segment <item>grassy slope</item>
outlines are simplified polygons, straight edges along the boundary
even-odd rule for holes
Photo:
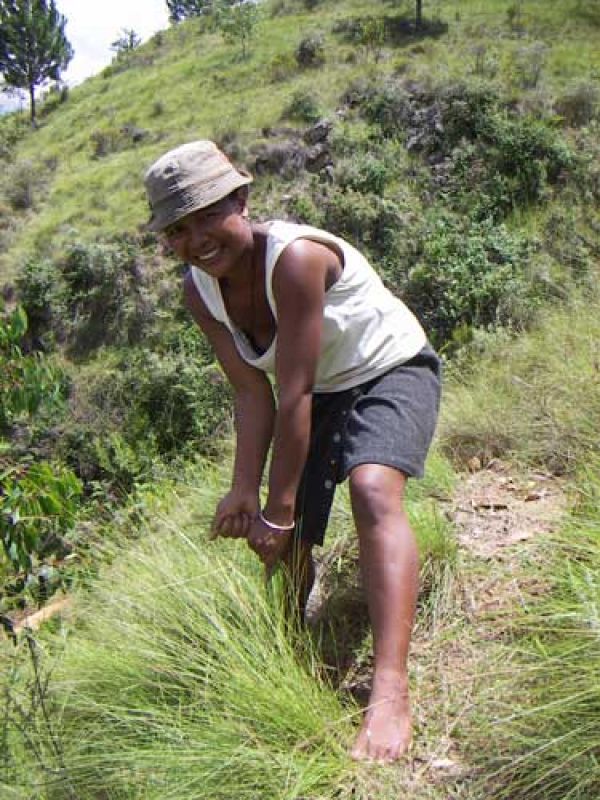
[[[146,217],[141,180],[145,166],[168,147],[192,138],[216,136],[233,129],[252,140],[259,137],[262,126],[276,124],[292,93],[305,88],[318,97],[324,110],[334,110],[344,89],[356,78],[371,72],[381,76],[393,70],[400,58],[407,78],[431,81],[463,78],[474,70],[478,47],[496,65],[497,81],[523,95],[515,82],[513,54],[539,40],[549,46],[540,88],[525,93],[533,98],[561,91],[575,82],[599,76],[600,56],[597,44],[599,21],[576,0],[558,3],[524,2],[523,33],[511,31],[506,20],[506,2],[435,2],[424,8],[448,25],[448,34],[417,44],[410,37],[393,49],[387,49],[380,64],[367,63],[355,48],[330,32],[335,22],[351,16],[373,15],[396,16],[413,5],[355,2],[324,3],[314,12],[297,10],[262,21],[248,60],[240,62],[236,48],[223,43],[219,35],[199,32],[196,20],[172,29],[143,46],[132,58],[131,66],[121,72],[111,67],[72,91],[67,102],[44,119],[39,130],[25,133],[16,150],[16,162],[34,162],[40,186],[34,191],[36,210],[10,219],[16,229],[0,258],[0,279],[11,279],[18,270],[20,261],[30,252],[54,253],[69,240],[135,232]],[[281,83],[271,80],[270,65],[276,56],[293,53],[301,38],[315,32],[324,33],[327,49],[326,68],[297,73]],[[94,138],[115,136],[125,124],[142,128],[149,134],[143,143],[94,159]]]
[[[0,274],[4,279],[13,275],[23,254],[31,247],[60,248],[67,240],[136,229],[146,212],[140,182],[143,167],[162,150],[189,137],[220,134],[239,125],[249,141],[257,137],[260,126],[276,122],[292,91],[300,86],[310,87],[321,97],[324,107],[333,107],[345,85],[366,70],[388,71],[399,57],[408,63],[408,77],[437,80],[463,76],[475,63],[471,49],[480,44],[498,61],[498,80],[532,103],[581,80],[597,79],[600,63],[597,46],[598,27],[591,27],[587,18],[588,4],[573,2],[523,3],[526,36],[516,36],[506,27],[506,2],[440,2],[429,5],[450,25],[449,36],[392,53],[381,65],[345,63],[331,33],[327,70],[300,75],[280,84],[255,79],[277,53],[291,51],[304,33],[318,28],[327,30],[333,18],[362,13],[395,13],[388,4],[345,3],[324,6],[315,14],[293,14],[270,21],[249,62],[237,63],[232,50],[215,37],[198,37],[192,24],[169,32],[160,48],[149,43],[139,54],[140,59],[156,52],[154,63],[107,77],[97,77],[73,92],[67,104],[48,116],[41,130],[27,135],[18,147],[18,159],[56,158],[56,169],[48,175],[48,192],[40,198],[39,214],[26,218],[0,262]],[[445,619],[434,624],[436,613],[420,615],[416,660],[412,670],[419,710],[416,776],[409,775],[403,767],[385,775],[369,770],[354,772],[343,758],[343,753],[331,744],[324,755],[331,731],[324,731],[319,715],[312,715],[311,702],[324,704],[335,719],[342,718],[337,699],[326,693],[316,701],[308,689],[299,712],[317,738],[306,759],[291,764],[278,742],[273,750],[268,742],[277,737],[277,724],[256,741],[246,729],[251,746],[236,752],[239,760],[225,763],[232,769],[239,768],[245,776],[244,785],[252,793],[252,780],[263,781],[267,778],[251,771],[260,745],[259,771],[269,771],[273,757],[276,762],[274,786],[261,783],[257,797],[305,797],[316,798],[349,797],[375,797],[388,800],[408,791],[414,798],[491,797],[505,790],[507,797],[529,797],[531,782],[536,780],[535,768],[516,774],[515,789],[498,788],[504,778],[481,791],[471,781],[435,780],[432,764],[450,752],[457,742],[480,754],[485,775],[499,728],[486,731],[485,720],[477,720],[470,705],[481,705],[491,666],[515,656],[513,642],[507,637],[505,620],[493,621],[482,631],[467,625],[459,604],[450,608]],[[164,736],[170,743],[164,771],[144,769],[141,786],[131,781],[126,769],[106,774],[109,783],[115,780],[120,785],[107,788],[110,797],[164,797],[165,774],[181,778],[181,761],[177,758],[181,741],[188,747],[202,739],[195,720],[186,717],[184,708],[159,721],[163,726],[157,739],[126,717],[129,703],[116,704],[106,733],[94,705],[97,680],[93,679],[91,689],[82,694],[82,718],[91,711],[90,730],[99,724],[102,735],[108,738],[125,729],[134,732],[121,756],[125,767],[128,758],[136,762],[138,747],[147,755],[146,765],[154,762],[157,743],[164,752]],[[551,393],[552,381],[543,384],[543,391],[537,391],[534,380],[539,374],[536,350],[548,335],[560,357],[561,348],[578,347],[586,338],[585,316],[580,304],[575,311],[580,321],[579,334],[565,311],[531,340],[524,340],[515,352],[510,345],[501,353],[507,363],[516,358],[519,379],[531,385],[529,393],[523,388],[511,414],[501,415],[503,428],[511,431],[516,419],[523,428],[524,408],[538,421],[547,421],[544,393]],[[120,591],[139,566],[139,554],[149,552],[142,546],[106,577],[90,607],[102,624],[67,655],[66,664],[83,664],[81,676],[98,675],[96,659],[112,653],[105,645],[109,639],[117,650],[127,635],[123,629],[132,617],[125,613],[114,631],[111,622],[116,613],[100,598],[103,592],[113,593],[116,581]],[[540,38],[551,44],[541,90],[522,92],[515,82],[510,53]],[[91,133],[118,128],[124,124],[136,124],[151,131],[150,142],[97,160],[92,159]],[[428,521],[436,514],[429,509],[415,512],[418,527],[433,529],[432,542],[440,547],[429,582],[439,595],[429,608],[438,612],[449,581],[443,567],[449,553]],[[204,494],[201,502],[184,498],[192,516],[174,512],[170,520],[160,522],[152,536],[158,535],[157,554],[161,556],[160,539],[171,535],[174,520],[180,530],[194,532],[199,518],[206,515],[212,499]],[[84,762],[78,738],[85,738],[77,722],[67,739],[67,747],[76,764],[83,764],[83,786],[110,749],[108,740],[91,735],[92,761]],[[209,770],[210,780],[221,774],[223,760],[211,761],[222,745],[230,752],[232,737],[239,737],[240,731],[225,727],[214,753],[187,752],[184,773],[199,769],[194,780],[201,782],[203,764]],[[490,378],[464,391],[471,392],[468,402],[462,394],[449,408],[458,409],[459,426],[468,427],[471,409],[488,408]],[[490,355],[491,375],[497,395],[505,398],[514,391],[514,369],[500,370],[494,355]],[[127,663],[110,672],[114,692],[142,691],[127,674]],[[460,581],[471,592],[488,567],[481,564],[462,563]],[[519,564],[523,571],[548,569],[549,559],[524,552]],[[514,752],[509,725],[501,739],[499,763],[510,763]],[[582,405],[578,400],[569,400],[567,378],[563,379],[565,404],[555,404],[563,418]],[[342,503],[332,529],[344,538],[349,532],[347,510]],[[549,714],[542,718],[545,742],[563,734]],[[154,575],[147,560],[144,575],[150,582],[163,579],[170,566],[159,561]],[[161,611],[150,588],[145,596],[144,620]],[[581,629],[586,632],[594,618],[595,606],[585,597],[587,616],[579,612]],[[536,747],[535,732],[520,729],[519,738],[524,750]],[[482,441],[497,430],[498,415],[487,413],[493,424],[480,423]],[[495,570],[512,585],[521,586],[511,567],[495,565]],[[537,214],[513,220],[514,226],[525,225],[535,230],[540,222]],[[186,785],[171,783],[178,797],[203,796]],[[491,714],[511,720],[513,708],[491,704]],[[183,541],[184,568],[178,579],[189,575],[189,544]],[[597,367],[587,359],[584,372],[593,386]],[[567,790],[553,785],[555,794],[540,794],[553,800],[563,799]],[[121,596],[125,604],[138,593],[134,583]],[[158,626],[157,646],[169,641],[164,627]],[[551,335],[555,324],[565,334],[560,343]],[[145,642],[152,633],[138,626],[135,631]],[[331,566],[344,567],[333,547]],[[276,661],[283,670],[295,670],[289,660]],[[366,643],[358,643],[358,659],[366,657]],[[581,393],[596,414],[593,394]],[[553,693],[562,691],[560,674],[552,686]],[[584,673],[592,684],[596,677],[593,666]],[[544,710],[546,700],[532,696],[532,702]],[[506,704],[516,701],[505,686]],[[192,603],[186,610],[194,619],[197,611]],[[232,788],[225,790],[224,797],[238,796]],[[215,723],[208,715],[203,732]],[[577,591],[570,592],[569,603],[577,601]],[[475,728],[465,722],[469,716],[475,717]],[[159,101],[165,106],[160,114],[155,104]],[[258,183],[259,201],[266,203]],[[345,720],[343,737],[350,734]],[[464,429],[458,437],[468,442]],[[474,415],[478,423],[486,414]],[[589,800],[585,793],[573,797]],[[436,472],[433,479],[439,482],[442,476]],[[134,649],[141,640],[132,638]],[[64,718],[67,734],[70,719]],[[142,740],[135,739],[141,729]],[[220,70],[219,78],[210,77]],[[32,796],[25,791],[19,797]],[[166,674],[165,685],[172,679]]]

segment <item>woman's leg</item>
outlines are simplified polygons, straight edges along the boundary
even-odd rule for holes
[[[350,489],[353,513],[358,533],[361,571],[366,593],[374,643],[374,673],[369,705],[352,751],[353,758],[383,761],[394,761],[407,751],[411,741],[412,727],[408,685],[407,661],[418,591],[418,556],[416,543],[403,507],[403,496],[406,476],[396,469],[376,464],[364,464],[356,467],[350,472]]]

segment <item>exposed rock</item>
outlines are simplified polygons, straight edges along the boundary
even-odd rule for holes
[[[307,145],[314,145],[326,141],[333,127],[333,122],[323,119],[318,121],[315,125],[307,129],[304,133],[303,138]]]

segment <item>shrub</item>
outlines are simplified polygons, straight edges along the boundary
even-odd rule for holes
[[[409,122],[411,117],[411,99],[409,94],[398,81],[389,81],[378,87],[371,85],[356,85],[345,92],[345,100],[351,104],[358,101],[361,105],[361,112],[369,122],[378,124],[381,128],[383,135],[392,138],[402,133]]]
[[[7,161],[11,158],[16,145],[30,128],[25,115],[15,114],[0,115],[0,159]]]
[[[402,217],[400,209],[392,201],[372,193],[361,193],[351,189],[344,191],[333,191],[321,200],[325,227],[346,238],[360,249],[364,248],[369,256],[386,259],[395,251],[396,239],[402,227]]]
[[[282,113],[282,117],[296,120],[308,123],[315,123],[321,116],[321,112],[320,107],[314,93],[306,90],[297,90],[293,95],[290,101]]]
[[[578,127],[587,125],[597,116],[600,105],[600,90],[596,84],[588,82],[582,82],[571,88],[556,100],[555,107],[556,111],[565,121],[569,126]]]
[[[522,325],[522,306],[512,304],[513,298],[521,298],[526,291],[524,267],[527,260],[528,246],[523,239],[489,220],[478,223],[471,223],[444,213],[427,224],[422,234],[423,250],[421,260],[411,271],[403,291],[405,298],[413,310],[418,313],[436,344],[447,344],[465,325],[469,328],[497,324]]]
[[[31,209],[34,205],[37,191],[41,185],[41,173],[39,165],[29,160],[16,161],[9,169],[3,182],[3,188],[4,194],[12,209],[16,211],[25,211]]]
[[[296,59],[292,53],[279,53],[272,59],[269,69],[271,79],[276,82],[282,82],[293,76],[297,70],[297,64]]]
[[[151,321],[151,305],[145,290],[143,269],[137,248],[132,242],[122,240],[111,242],[101,242],[93,244],[74,244],[69,247],[64,258],[59,261],[58,267],[62,282],[61,306],[66,320],[65,325],[70,351],[74,354],[81,355],[103,344],[133,344],[142,338]]]
[[[68,85],[55,83],[44,96],[42,105],[40,111],[40,116],[46,116],[53,112],[68,101],[69,95],[69,89]]]
[[[446,175],[441,177],[443,190],[457,209],[466,210],[474,217],[481,220],[489,216],[501,219],[518,207],[525,207],[533,203],[542,202],[547,198],[549,187],[565,178],[576,164],[575,157],[565,142],[542,122],[529,117],[515,119],[501,112],[489,117],[480,137],[473,142],[464,141],[453,149],[445,166]]]
[[[323,34],[311,34],[300,41],[295,53],[296,62],[300,68],[315,68],[321,66],[325,63],[325,44]]]
[[[74,387],[71,400],[72,418],[62,433],[59,448],[60,455],[87,484],[99,481],[120,492],[130,492],[138,481],[151,479],[158,464],[186,457],[217,456],[221,438],[230,429],[231,409],[229,385],[212,362],[213,357],[204,338],[191,331],[182,330],[173,329],[160,352],[146,349],[131,350],[124,356],[109,362],[105,356],[102,361],[88,366],[85,374]]]
[[[34,347],[40,346],[43,350],[49,346],[51,337],[52,327],[57,325],[58,321],[55,317],[59,294],[58,283],[60,276],[54,263],[50,259],[29,258],[21,268],[16,281],[19,301],[27,315],[29,324],[28,333]]]
[[[342,164],[336,171],[336,181],[342,189],[350,189],[364,194],[371,193],[378,195],[382,195],[387,184],[393,177],[392,171],[383,159],[371,153],[365,154],[356,154],[354,158]]]
[[[138,127],[131,122],[119,127],[115,126],[111,126],[95,130],[90,135],[90,140],[92,144],[92,157],[96,159],[102,158],[129,148],[143,141],[148,136],[147,131]]]
[[[126,437],[133,443],[139,437],[150,433],[160,456],[173,457],[186,451],[207,455],[216,455],[220,436],[228,430],[231,417],[229,400],[231,396],[228,384],[218,369],[212,364],[204,364],[201,359],[190,358],[186,353],[175,354],[168,352],[163,355],[142,350],[122,365],[124,372],[121,389],[124,398],[136,398],[125,411],[126,417],[124,427]]]
[[[542,42],[534,42],[531,45],[517,49],[513,55],[513,68],[517,76],[520,86],[525,89],[530,89],[538,86],[546,61],[548,50],[548,46]]]

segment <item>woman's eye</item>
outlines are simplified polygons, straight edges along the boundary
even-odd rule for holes
[[[173,227],[166,229],[165,233],[167,237],[171,239],[176,238],[182,234],[184,230],[178,226],[177,227]]]

